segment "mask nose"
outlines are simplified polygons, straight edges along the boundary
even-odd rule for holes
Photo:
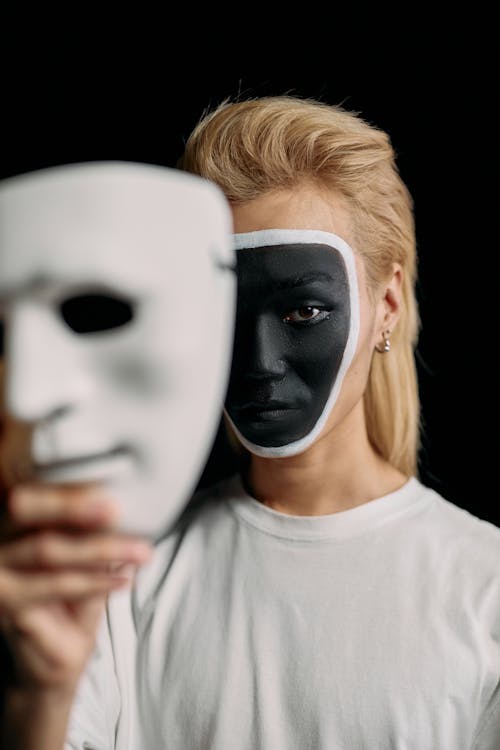
[[[6,333],[4,400],[6,412],[16,421],[31,423],[59,418],[88,398],[91,388],[91,382],[85,370],[82,354],[76,337],[52,309],[29,301],[23,301],[12,306],[5,323]]]

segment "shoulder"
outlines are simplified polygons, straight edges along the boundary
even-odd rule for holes
[[[500,560],[500,528],[488,521],[476,515],[471,511],[457,505],[426,486],[425,491],[433,500],[433,512],[437,530],[442,540],[454,541],[455,547],[474,553],[474,557],[494,558],[498,564]]]
[[[432,489],[424,488],[430,501],[419,534],[421,551],[432,567],[435,580],[448,581],[447,586],[461,593],[463,606],[470,604],[476,610],[481,600],[494,608],[500,622],[500,528],[448,500]]]

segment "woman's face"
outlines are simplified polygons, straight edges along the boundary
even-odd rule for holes
[[[303,444],[324,412],[339,370],[354,323],[359,329],[353,357],[344,375],[335,405],[319,435],[328,431],[361,400],[368,376],[373,349],[379,338],[379,319],[383,311],[369,299],[363,262],[355,252],[356,309],[352,309],[352,288],[342,255],[336,248],[313,242],[309,244],[293,243],[247,249],[243,241],[243,249],[238,250],[238,310],[231,376],[226,401],[226,410],[238,432],[252,446],[263,449],[262,455],[287,455],[286,446]],[[291,191],[277,191],[233,207],[234,230],[236,234],[267,230],[317,230],[336,235],[352,246],[352,232],[346,207],[338,196],[306,185]],[[269,450],[284,448],[283,453],[265,454]]]

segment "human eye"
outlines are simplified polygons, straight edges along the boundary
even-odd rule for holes
[[[305,305],[294,309],[288,312],[283,318],[283,322],[298,325],[308,325],[315,324],[329,317],[329,310],[315,306],[309,305]]]

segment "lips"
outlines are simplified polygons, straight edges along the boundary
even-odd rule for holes
[[[265,428],[265,426],[282,420],[293,415],[298,409],[297,404],[280,401],[266,401],[257,400],[245,402],[241,405],[230,409],[237,424],[241,426],[245,424],[250,425],[260,430]]]
[[[254,400],[246,402],[239,406],[234,406],[233,409],[238,412],[263,411],[287,410],[294,407],[290,404],[282,401],[272,400]]]

